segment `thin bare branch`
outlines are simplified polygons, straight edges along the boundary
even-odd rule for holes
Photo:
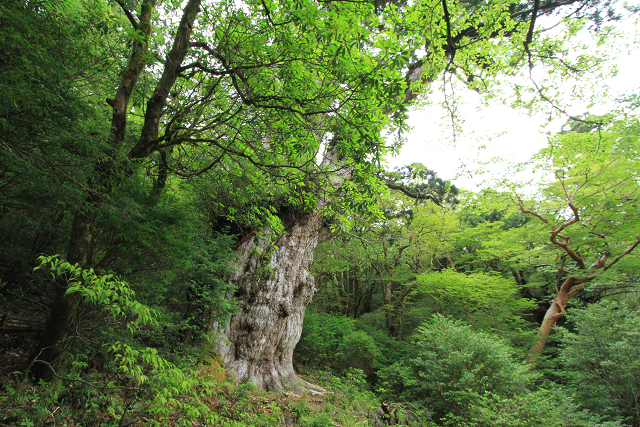
[[[411,198],[419,200],[430,200],[439,206],[441,206],[440,201],[434,196],[430,194],[421,194],[413,192],[404,186],[392,183],[382,177],[381,179],[383,182],[389,189],[401,191],[402,193]]]
[[[519,196],[515,195],[515,201],[517,202],[519,210],[523,213],[532,215],[533,216],[537,218],[546,224],[550,224],[550,221],[546,218],[537,212],[534,211],[530,209],[525,208],[524,203],[520,198]]]
[[[635,243],[626,248],[626,250],[605,266],[603,267],[603,271],[607,270],[615,264],[621,259],[625,256],[632,252],[640,243],[640,235],[636,236],[637,240]]]
[[[133,28],[137,31],[139,26],[139,25],[134,16],[132,15],[131,11],[128,10],[126,6],[122,0],[116,0],[117,4],[119,5],[130,22]]]

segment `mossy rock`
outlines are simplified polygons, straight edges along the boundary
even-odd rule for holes
[[[233,378],[227,373],[220,355],[211,343],[206,342],[199,345],[198,358],[200,371],[209,374],[212,378],[214,380],[219,383],[229,382],[233,382]]]

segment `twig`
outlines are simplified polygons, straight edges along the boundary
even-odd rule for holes
[[[135,19],[132,14],[126,7],[123,1],[121,0],[116,0],[117,4],[118,3],[134,29],[134,30],[138,30],[138,23]]]
[[[88,382],[81,379],[76,379],[62,376],[58,374],[50,363],[40,360],[34,359],[31,365],[37,362],[46,365],[51,371],[53,376],[57,377],[56,378],[68,381],[80,383],[97,389],[106,390],[124,390],[122,389],[130,390],[143,391],[143,388],[135,387],[105,387],[96,385]]]

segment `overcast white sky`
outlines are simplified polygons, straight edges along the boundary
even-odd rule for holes
[[[525,111],[517,111],[494,101],[491,106],[482,105],[481,96],[474,92],[458,89],[457,94],[463,94],[463,101],[459,107],[459,116],[465,120],[462,134],[458,134],[454,143],[450,126],[451,120],[444,108],[440,104],[442,97],[441,90],[435,90],[433,105],[413,110],[410,115],[410,125],[414,128],[399,155],[389,159],[389,167],[393,167],[419,162],[436,171],[440,177],[453,180],[457,186],[473,190],[482,180],[482,176],[474,172],[478,169],[479,163],[500,156],[511,162],[525,161],[546,144],[547,136],[556,133],[566,121],[566,117],[561,117],[549,123],[549,114],[539,113],[531,116]],[[621,26],[624,37],[616,46],[606,46],[609,52],[615,52],[618,75],[607,80],[589,82],[588,92],[598,94],[597,99],[606,102],[626,92],[640,92],[640,47],[638,43],[638,24],[635,19],[624,22]],[[566,100],[565,106],[568,114],[579,115],[587,110],[594,114],[606,113],[612,103],[589,107],[581,99]],[[501,175],[506,167],[496,164],[491,166],[492,171]],[[570,91],[572,86],[567,86],[565,90]],[[610,90],[602,91],[608,85]]]

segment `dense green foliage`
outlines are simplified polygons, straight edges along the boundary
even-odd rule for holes
[[[590,24],[584,19],[565,21],[566,37],[537,31],[536,18],[555,14],[594,19],[601,43],[608,34],[603,16],[613,17],[610,1],[536,2],[496,1],[295,1],[8,0],[0,4],[0,424],[7,425],[137,425],[278,426],[288,421],[310,427],[366,425],[487,426],[640,427],[640,318],[636,298],[638,286],[640,131],[637,100],[603,118],[591,116],[549,139],[549,146],[485,192],[464,192],[419,162],[387,172],[384,160],[402,146],[407,130],[408,108],[438,80],[456,77],[480,93],[535,65],[576,79],[597,68],[600,59],[572,52],[569,39]],[[309,303],[294,361],[304,379],[332,393],[270,394],[236,382],[214,349],[228,320],[242,308],[229,278],[234,274],[255,282],[276,275],[278,268],[258,269],[260,277],[244,277],[236,249],[255,236],[271,244],[257,254],[264,264],[273,257],[276,239],[291,225],[315,214],[321,216],[323,238],[312,267],[316,285],[303,270],[295,279],[318,291]],[[550,333],[536,333],[550,302],[563,329],[542,352]],[[545,88],[516,84],[517,104],[548,99]],[[543,369],[532,373],[530,361],[541,353]],[[242,304],[270,305],[249,293]],[[525,170],[534,179],[515,183],[513,177]],[[47,334],[57,328],[60,339],[46,345]],[[291,316],[283,303],[277,316]],[[295,331],[281,339],[298,339]]]
[[[381,374],[381,385],[385,391],[386,397],[397,396],[402,400],[423,402],[432,411],[436,419],[446,419],[446,424],[465,422],[464,418],[473,413],[472,408],[478,405],[482,398],[487,396],[508,397],[519,393],[527,384],[526,366],[516,363],[511,349],[507,344],[487,334],[472,331],[469,327],[460,325],[441,316],[435,316],[432,321],[416,330],[416,344],[419,356],[409,361],[409,373],[402,365],[397,363]]]
[[[370,359],[380,366],[369,380],[385,402],[397,402],[396,408],[427,407],[435,425],[470,426],[558,425],[565,426],[636,426],[637,378],[637,301],[638,253],[634,251],[637,232],[637,166],[638,137],[635,119],[610,124],[606,131],[593,128],[588,134],[562,133],[532,160],[539,171],[549,171],[548,178],[534,182],[539,191],[529,201],[494,190],[462,196],[460,206],[448,210],[406,202],[400,192],[381,202],[386,217],[364,226],[356,223],[344,234],[320,249],[316,267],[322,288],[313,307],[357,318],[355,323],[345,323],[344,334],[333,337],[343,341],[353,328],[369,335],[384,356]],[[536,340],[535,331],[559,285],[572,276],[586,284],[574,293],[579,304],[602,302],[579,309],[567,303],[566,331],[552,336],[538,373],[532,374],[525,360]],[[390,337],[386,320],[389,306],[384,297],[386,279],[396,290],[409,289],[401,309],[403,336]],[[365,311],[343,310],[345,298],[363,298],[363,291],[353,284],[359,281],[367,283],[370,301]],[[558,235],[570,235],[568,249],[575,248],[576,256],[549,241],[549,230],[560,228]],[[333,318],[320,314],[310,317],[312,326],[320,318],[329,325]],[[314,337],[311,329],[305,328],[301,343]],[[604,270],[590,266],[604,256]],[[572,205],[578,207],[579,221],[572,221]],[[559,161],[569,169],[558,177]],[[422,238],[413,229],[428,230]],[[418,241],[420,250],[412,252],[412,244]]]
[[[640,358],[640,320],[637,303],[623,304],[612,301],[603,301],[585,308],[573,310],[571,317],[575,332],[564,331],[562,335],[563,347],[560,358],[571,387],[575,389],[577,398],[590,408],[610,418],[623,418],[628,425],[639,426],[640,422],[638,411],[638,400],[640,381],[640,369],[638,365]]]

